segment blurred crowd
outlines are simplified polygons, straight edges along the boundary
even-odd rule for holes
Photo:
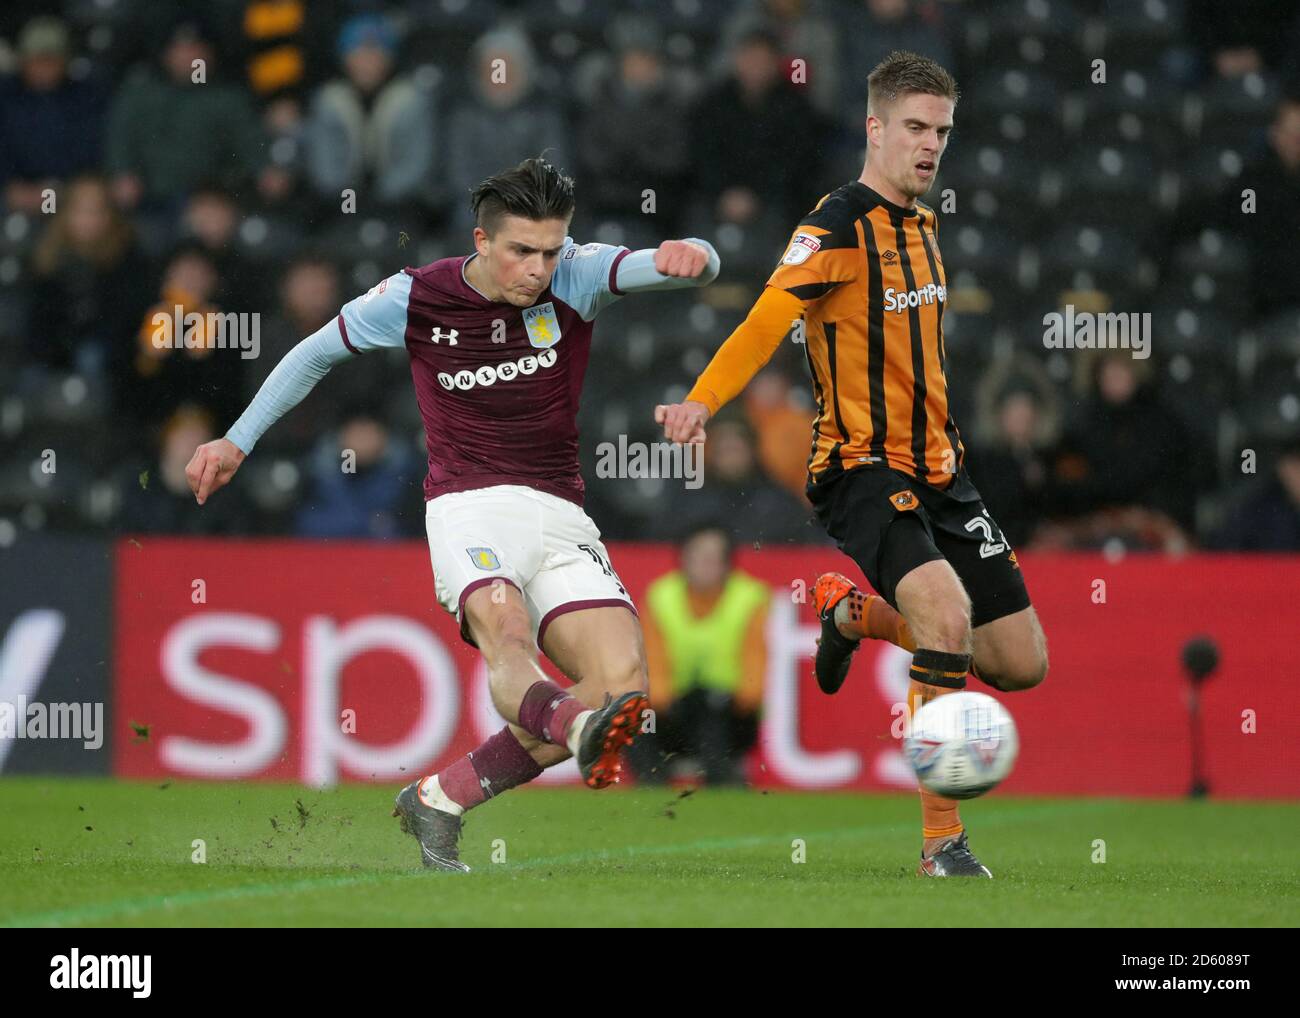
[[[594,0],[208,0],[7,0],[0,20],[0,542],[24,530],[269,534],[378,538],[422,535],[423,439],[404,354],[373,354],[335,370],[261,441],[236,482],[202,512],[189,496],[183,469],[197,444],[224,433],[286,351],[388,273],[470,250],[469,189],[485,176],[542,152],[578,179],[575,238],[644,247],[677,236],[708,236],[723,255],[723,275],[712,287],[619,302],[601,318],[583,403],[584,459],[618,435],[654,442],[653,404],[679,398],[756,297],[794,225],[819,196],[861,171],[866,74],[890,49],[907,48],[944,62],[964,88],[952,140],[934,193],[950,289],[944,320],[950,384],[973,478],[1011,541],[1019,546],[1300,550],[1300,277],[1292,257],[1300,226],[1300,6],[1293,0],[1124,4],[1087,0],[628,0],[614,8]],[[702,490],[667,480],[588,480],[588,508],[608,539],[666,539],[706,520],[727,520],[742,543],[823,541],[802,494],[813,412],[802,348],[789,341],[741,398],[711,425]],[[1043,315],[1063,308],[1153,313],[1152,356],[1045,348]],[[203,347],[159,349],[150,340],[153,313],[175,309],[259,314],[257,357]],[[340,470],[341,449],[355,452],[355,471]]]

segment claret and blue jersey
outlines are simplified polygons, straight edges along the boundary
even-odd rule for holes
[[[336,363],[381,347],[405,347],[410,359],[415,392],[426,431],[429,471],[425,481],[426,500],[446,493],[503,484],[522,484],[581,504],[583,491],[578,452],[577,412],[597,314],[627,292],[706,284],[717,275],[718,259],[708,242],[692,240],[710,251],[709,268],[696,280],[661,276],[653,267],[654,250],[636,251],[604,244],[578,245],[566,237],[549,287],[527,309],[487,298],[466,280],[465,266],[475,255],[451,257],[396,273],[344,306],[337,319],[303,342],[279,365],[227,437],[247,453],[270,424],[294,404]]]
[[[620,296],[616,283],[617,264],[629,253],[627,249],[601,244],[576,245],[566,237],[550,285],[530,308],[489,300],[467,281],[464,268],[475,255],[449,258],[396,274],[344,307],[338,321],[343,343],[355,353],[381,346],[404,346],[410,357],[414,387],[425,426],[429,457],[426,499],[447,492],[527,480],[530,486],[579,502],[583,487],[578,465],[577,413],[596,314]]]

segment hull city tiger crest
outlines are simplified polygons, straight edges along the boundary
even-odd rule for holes
[[[561,337],[560,330],[554,304],[548,302],[543,304],[528,308],[523,311],[523,318],[530,345],[535,348],[547,349],[555,345]]]
[[[913,492],[905,489],[890,496],[890,500],[896,509],[902,511],[914,509],[919,504],[917,498]]]

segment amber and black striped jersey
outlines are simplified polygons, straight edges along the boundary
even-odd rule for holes
[[[795,229],[785,253],[767,282],[804,302],[803,329],[818,409],[809,464],[809,484],[819,484],[859,465],[882,464],[964,499],[977,497],[963,470],[964,448],[949,409],[943,333],[946,279],[937,239],[937,216],[920,202],[913,210],[897,206],[856,180],[824,196]]]

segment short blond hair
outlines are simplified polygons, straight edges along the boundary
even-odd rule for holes
[[[956,104],[960,94],[955,80],[950,73],[934,60],[909,51],[893,51],[877,65],[868,77],[868,113],[879,116],[881,106],[890,104],[903,95],[917,93],[944,97]]]

